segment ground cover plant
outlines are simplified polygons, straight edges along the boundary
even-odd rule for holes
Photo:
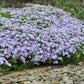
[[[32,4],[27,4],[27,7],[21,8],[6,8],[8,9],[3,8],[1,9],[0,14],[0,72],[4,74],[12,70],[18,70],[25,69],[29,67],[31,67],[35,65],[48,64],[66,64],[70,62],[78,62],[83,59],[84,59],[84,23],[81,21],[75,18],[72,18],[70,13],[68,13],[64,11],[61,9],[55,7],[42,5]]]

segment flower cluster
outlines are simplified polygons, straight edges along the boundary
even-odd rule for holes
[[[26,4],[27,6],[23,8],[6,8],[8,9],[3,8],[0,12],[4,14],[9,13],[11,17],[11,18],[4,17],[0,17],[0,55],[0,65],[2,65],[4,63],[10,66],[11,66],[7,59],[11,57],[13,58],[17,58],[19,57],[24,63],[27,62],[27,63],[30,61],[25,59],[30,57],[31,61],[34,61],[34,64],[39,64],[39,62],[44,62],[48,60],[52,60],[55,65],[56,62],[57,64],[60,59],[61,61],[66,54],[70,59],[70,54],[73,53],[73,54],[76,53],[76,47],[77,49],[80,45],[84,44],[84,27],[83,23],[79,20],[75,18],[72,18],[69,13],[66,12],[61,9],[55,7],[42,5],[32,4]],[[32,56],[33,54],[33,58]],[[84,49],[84,46],[83,47]]]

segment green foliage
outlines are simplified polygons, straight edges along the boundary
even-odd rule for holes
[[[10,71],[11,71],[24,70],[28,68],[32,68],[34,66],[34,62],[29,60],[29,63],[23,63],[21,59],[20,61],[20,58],[13,58],[12,57],[6,60],[9,60],[9,63],[13,66],[10,67],[4,63],[5,64],[0,65],[0,69],[1,69],[0,73],[6,74],[7,73]],[[33,55],[32,54],[32,56],[33,56]]]
[[[11,18],[11,16],[9,12],[5,13],[1,13],[0,16],[2,17]]]
[[[47,61],[46,60],[44,64],[49,64],[49,65],[53,64],[52,61],[48,60]]]
[[[78,12],[77,17],[78,18],[84,21],[84,9],[80,9],[82,10]]]
[[[39,33],[37,33],[37,38],[39,35]]]
[[[42,27],[46,28],[48,27],[48,24]]]
[[[4,7],[6,2],[4,0],[0,5],[0,10],[1,12],[1,8]]]
[[[9,72],[8,71],[12,70],[11,69],[8,65],[4,64],[3,64],[1,65],[0,66],[0,70],[1,68],[0,73],[1,73],[5,74]]]
[[[19,2],[17,2],[17,6],[20,7],[21,3]]]
[[[40,42],[39,40],[38,43],[42,44],[41,40]]]
[[[3,25],[1,24],[0,24],[1,27]]]
[[[21,29],[17,29],[16,31],[22,34],[22,30]]]
[[[36,21],[38,19],[34,18],[29,19],[32,21]]]
[[[66,56],[63,57],[63,60],[59,60],[59,64],[67,65],[65,64],[70,63],[75,63],[79,62],[84,59],[84,54],[83,53],[84,49],[81,47],[84,45],[81,45],[79,49],[78,47],[77,50],[75,54],[72,54],[71,52],[70,58]]]
[[[48,60],[44,62],[40,62],[41,67],[42,66],[49,65],[53,65],[53,62],[52,61],[48,59]]]

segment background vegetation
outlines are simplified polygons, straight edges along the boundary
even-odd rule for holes
[[[55,6],[61,8],[65,11],[67,11],[73,14],[71,15],[79,19],[84,21],[84,0],[1,0],[0,1],[1,4],[3,1],[7,2],[5,3],[5,7],[23,7],[25,3],[29,3],[27,2],[38,4],[42,4],[49,5],[49,4],[53,6]]]

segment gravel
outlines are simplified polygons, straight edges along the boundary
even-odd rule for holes
[[[36,71],[33,69],[33,72],[31,69],[28,73],[26,70],[24,74],[22,74],[22,72],[18,75],[10,75],[10,73],[6,75],[1,76],[0,79],[0,84],[84,84],[84,66],[83,68],[84,62],[80,62],[76,64],[69,64],[65,66],[60,66],[60,64],[58,68],[58,66],[47,66],[45,70],[41,68],[40,71],[38,67]],[[7,76],[8,75],[10,76]]]

